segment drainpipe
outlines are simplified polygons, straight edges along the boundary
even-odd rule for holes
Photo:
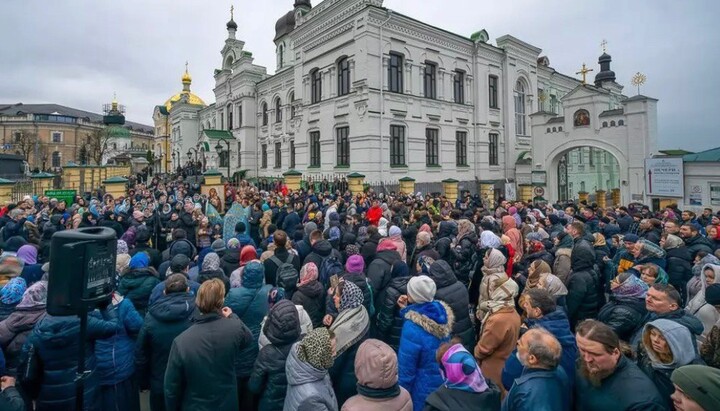
[[[380,91],[379,97],[380,97],[379,131],[380,157],[380,171],[381,181],[384,187],[384,146],[383,142],[384,118],[384,82],[383,59],[383,27],[389,22],[392,17],[392,10],[388,9],[387,12],[387,19],[381,23],[379,27],[379,59],[380,83],[379,87]]]
[[[256,178],[259,178],[259,161],[258,151],[259,147],[257,147],[259,140],[259,130],[257,116],[257,105],[256,106],[256,114],[255,119],[256,123],[255,128],[255,139],[256,144],[255,153],[255,164]],[[258,95],[258,87],[256,82],[254,86],[255,99],[256,103],[259,101],[257,99]]]
[[[473,136],[474,158],[474,172],[476,183],[479,179],[478,172],[478,163],[479,159],[478,154],[478,138],[477,134],[478,116],[477,118],[479,103],[477,89],[478,91],[477,83],[479,80],[479,71],[477,67],[477,61],[478,41],[475,41],[474,44],[472,58],[472,69],[475,74],[475,83],[472,91],[473,93]]]

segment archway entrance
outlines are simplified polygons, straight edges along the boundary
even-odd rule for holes
[[[598,196],[604,196],[609,200],[615,191],[619,197],[620,179],[620,166],[614,155],[607,151],[599,148],[586,146],[571,149],[560,156],[557,167],[558,179],[558,200],[562,201],[575,200],[573,201],[584,200],[600,203]]]

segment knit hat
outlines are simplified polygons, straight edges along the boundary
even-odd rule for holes
[[[672,382],[678,386],[686,395],[696,402],[705,410],[716,410],[720,409],[720,369],[715,368],[703,365],[687,365],[678,368],[672,373],[671,378]]]
[[[303,230],[306,236],[309,236],[313,231],[317,230],[317,225],[316,223],[311,221],[305,224]]]
[[[220,264],[219,255],[213,252],[209,252],[205,257],[202,263],[201,267],[202,271],[215,271],[219,269]]]
[[[628,234],[623,237],[623,242],[632,243],[636,243],[639,239],[639,237],[637,235],[633,234]]]
[[[346,271],[350,273],[359,273],[364,272],[365,265],[363,257],[357,254],[349,257],[345,265]]]
[[[339,228],[337,227],[333,227],[329,229],[329,241],[336,241],[340,240],[341,233]]]
[[[401,235],[402,231],[401,230],[398,226],[392,226],[389,230],[389,236]]]
[[[182,254],[178,254],[171,259],[170,266],[171,272],[176,273],[180,273],[184,271],[188,267],[190,263],[190,259],[186,255]]]
[[[424,303],[432,301],[434,299],[437,288],[435,282],[430,277],[423,275],[420,276],[412,277],[407,284],[407,295],[416,303]]]
[[[560,218],[559,216],[554,214],[550,214],[549,216],[548,214],[548,219],[549,219],[551,224],[554,225],[559,223],[560,222]]]
[[[360,250],[358,246],[355,244],[348,244],[345,249],[345,253],[348,258],[351,256],[360,254]]]
[[[218,239],[212,242],[211,246],[212,250],[217,253],[218,252],[226,250],[225,244],[223,240],[222,239]]]
[[[21,247],[27,244],[27,241],[23,237],[19,236],[13,236],[8,239],[5,243],[3,247],[3,251],[16,253]]]
[[[240,248],[240,243],[238,239],[233,237],[227,241],[227,249],[235,250]]]
[[[0,303],[7,305],[14,305],[19,303],[22,299],[24,293],[25,293],[27,286],[25,279],[17,277],[10,280],[0,291]]]
[[[137,252],[130,260],[129,265],[130,269],[136,269],[147,268],[150,263],[150,259],[148,255],[144,252]]]
[[[128,246],[126,242],[123,240],[118,240],[117,243],[117,254],[128,254],[129,252]]]
[[[715,306],[720,305],[720,283],[715,283],[708,286],[705,291],[705,299],[708,304]]]
[[[334,360],[332,352],[330,332],[327,328],[321,327],[312,330],[298,343],[297,348],[298,359],[309,364],[315,368],[321,370],[326,370],[332,367]]]

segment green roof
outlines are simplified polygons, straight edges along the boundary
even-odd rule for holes
[[[681,149],[668,149],[666,150],[659,150],[659,154],[660,153],[671,156],[681,156],[689,154],[694,154],[694,152],[688,151]]]
[[[296,170],[292,169],[291,169],[284,173],[283,172],[283,176],[295,176],[302,175],[302,173]]]
[[[107,131],[108,137],[113,138],[130,138],[130,131],[127,129],[123,127],[117,126],[109,126],[108,128],[107,126]]]
[[[207,130],[203,130],[203,133],[207,138],[212,139],[234,139],[232,133],[226,130],[219,130],[205,129]]]
[[[104,184],[111,183],[127,183],[128,181],[128,179],[118,176],[114,176],[116,177],[112,177],[103,181]]]
[[[215,169],[209,169],[204,173],[202,174],[205,176],[215,176],[222,175],[222,174],[219,170]]]
[[[365,175],[355,172],[352,173],[347,175],[348,178],[364,178],[365,176]]]
[[[49,178],[53,178],[56,176],[53,174],[43,172],[39,172],[41,173],[33,174],[29,177],[34,178],[44,179]]]
[[[414,178],[407,176],[406,177],[400,178],[399,181],[403,182],[410,181],[414,181],[412,182],[417,181]]]
[[[449,179],[442,180],[442,183],[459,183],[459,181],[458,180],[451,178],[447,178]]]
[[[0,185],[6,185],[15,184],[15,181],[2,178],[0,178]]]
[[[720,162],[720,147],[712,149],[708,150],[697,153],[689,154],[683,156],[683,162]]]

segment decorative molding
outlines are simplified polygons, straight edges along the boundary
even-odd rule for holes
[[[303,47],[303,52],[307,52],[321,45],[329,40],[334,38],[348,31],[352,30],[354,26],[354,22],[349,22],[329,32]]]
[[[336,14],[328,17],[321,21],[317,16],[338,3],[347,3],[347,0],[326,0],[321,2],[310,10],[302,19],[302,26],[295,30],[300,32],[293,42],[292,46],[297,50],[296,46],[301,46],[307,41],[315,38],[326,32],[332,27],[368,6],[373,6],[382,7],[382,0],[356,0],[355,3],[349,4],[338,10]]]

